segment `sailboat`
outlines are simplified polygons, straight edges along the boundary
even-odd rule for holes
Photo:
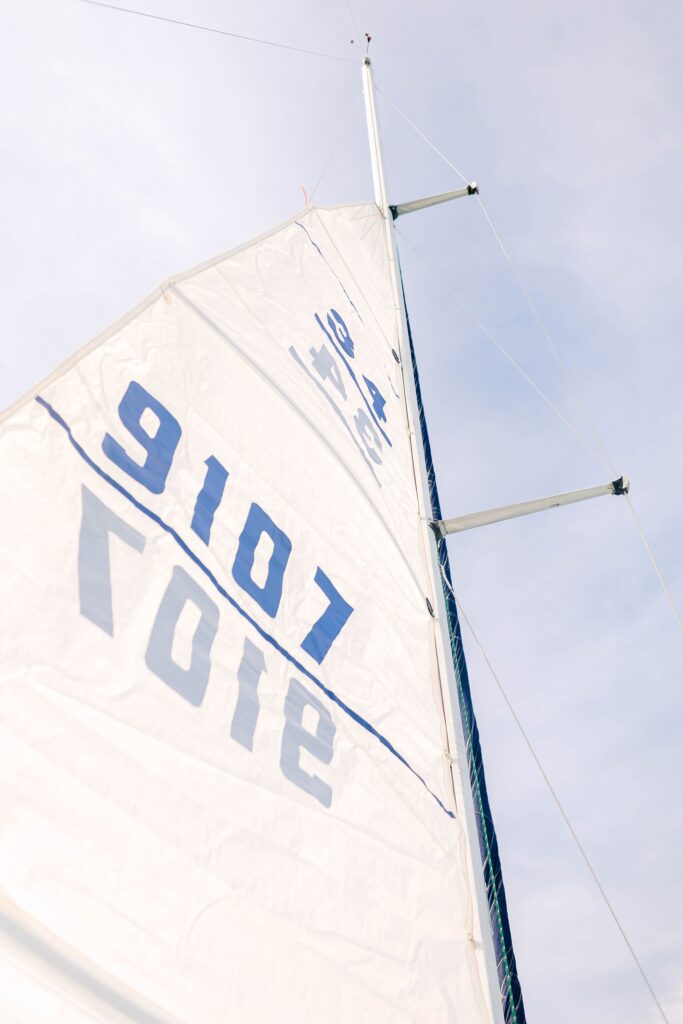
[[[7,824],[0,842],[0,938],[4,976],[13,978],[4,1019],[90,1021],[443,1021],[521,1024],[526,1020],[446,546],[447,533],[471,525],[443,518],[394,238],[394,217],[477,188],[393,207],[386,192],[370,59],[362,67],[375,192],[374,201],[305,210],[274,230],[167,282],[8,411],[0,425],[0,463],[3,479],[3,770]],[[624,478],[593,491],[622,494]],[[598,495],[560,495],[556,503]]]

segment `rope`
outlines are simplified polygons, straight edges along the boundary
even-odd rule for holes
[[[665,1024],[669,1024],[668,1018],[646,973],[644,968],[634,949],[600,880],[555,789],[552,784],[542,763],[510,699],[490,661],[461,603],[442,569],[441,575],[444,583],[457,605],[459,614],[465,622],[502,697],[564,822],[624,942]]]
[[[300,53],[348,63],[357,63],[349,58],[324,53],[260,38],[243,35],[229,31],[189,22],[102,2],[98,0],[79,0],[81,2],[119,12],[144,17],[155,20],[242,40]]]

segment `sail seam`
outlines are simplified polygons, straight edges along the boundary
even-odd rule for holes
[[[262,627],[227,591],[208,567],[191,549],[174,528],[141,502],[97,464],[75,438],[70,426],[51,404],[39,395],[34,398],[66,434],[73,448],[92,470],[149,519],[164,530],[208,579],[216,590],[259,634],[264,640],[306,677],[350,718],[381,743],[393,756],[411,772],[449,818],[455,819],[455,815],[430,788],[423,777],[384,735],[319,679]]]
[[[373,308],[372,303],[368,303],[363,291],[357,280],[356,276],[346,260],[342,255],[318,212],[318,208],[314,208],[317,217],[318,223],[328,240],[359,292],[365,300],[369,310],[380,334],[381,334],[389,348],[391,348],[391,342]],[[321,256],[330,267],[329,262],[320,249],[316,246]],[[379,210],[375,207],[378,214]]]
[[[181,1020],[148,1001],[141,992],[135,992],[119,979],[103,970],[100,966],[86,958],[64,940],[41,925],[4,895],[0,899],[0,933],[27,958],[26,966],[30,971],[37,960],[49,970],[56,972],[63,983],[65,979],[72,994],[75,990],[80,996],[79,1002],[87,1002],[87,1009],[94,1011],[100,1020],[103,1012],[110,1023],[135,1021],[139,1024],[182,1024]]]
[[[336,273],[318,245],[311,236],[309,232],[303,224],[298,219],[294,223],[304,231],[309,241],[313,246],[331,271],[333,275],[342,289],[346,297],[362,323],[363,319],[357,307],[353,301],[342,281]]]

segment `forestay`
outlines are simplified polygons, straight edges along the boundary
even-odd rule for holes
[[[3,1021],[373,1021],[491,1021],[464,835],[454,797],[435,642],[434,602],[419,519],[381,214],[373,204],[310,210],[262,239],[170,281],[8,413],[0,427],[0,471],[3,479],[1,800],[0,1016]]]

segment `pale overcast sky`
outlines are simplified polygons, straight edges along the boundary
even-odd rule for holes
[[[683,566],[680,552],[683,349],[681,344],[683,180],[681,5],[669,0],[427,2],[151,0],[126,3],[141,10],[345,57],[346,64],[105,10],[76,0],[3,0],[0,32],[2,287],[0,310],[0,407],[10,403],[167,277],[267,230],[300,210],[339,143],[314,199],[323,204],[372,198],[357,49],[348,42],[370,32],[393,202],[458,187],[458,178],[394,111],[389,98],[469,177],[478,179],[489,212],[578,387],[569,389],[474,199],[463,200],[400,221],[404,274],[445,513],[450,515],[607,481],[610,477],[465,314],[453,293],[488,327],[589,441],[583,401],[619,471],[632,476],[633,499],[678,605],[683,607]],[[622,499],[608,498],[466,534],[450,541],[456,589],[672,1021],[683,1021],[681,746],[681,635]],[[473,643],[464,630],[493,809],[499,836],[513,935],[529,1021],[559,1024],[653,1024],[660,1018]],[[407,241],[438,269],[427,269]]]

